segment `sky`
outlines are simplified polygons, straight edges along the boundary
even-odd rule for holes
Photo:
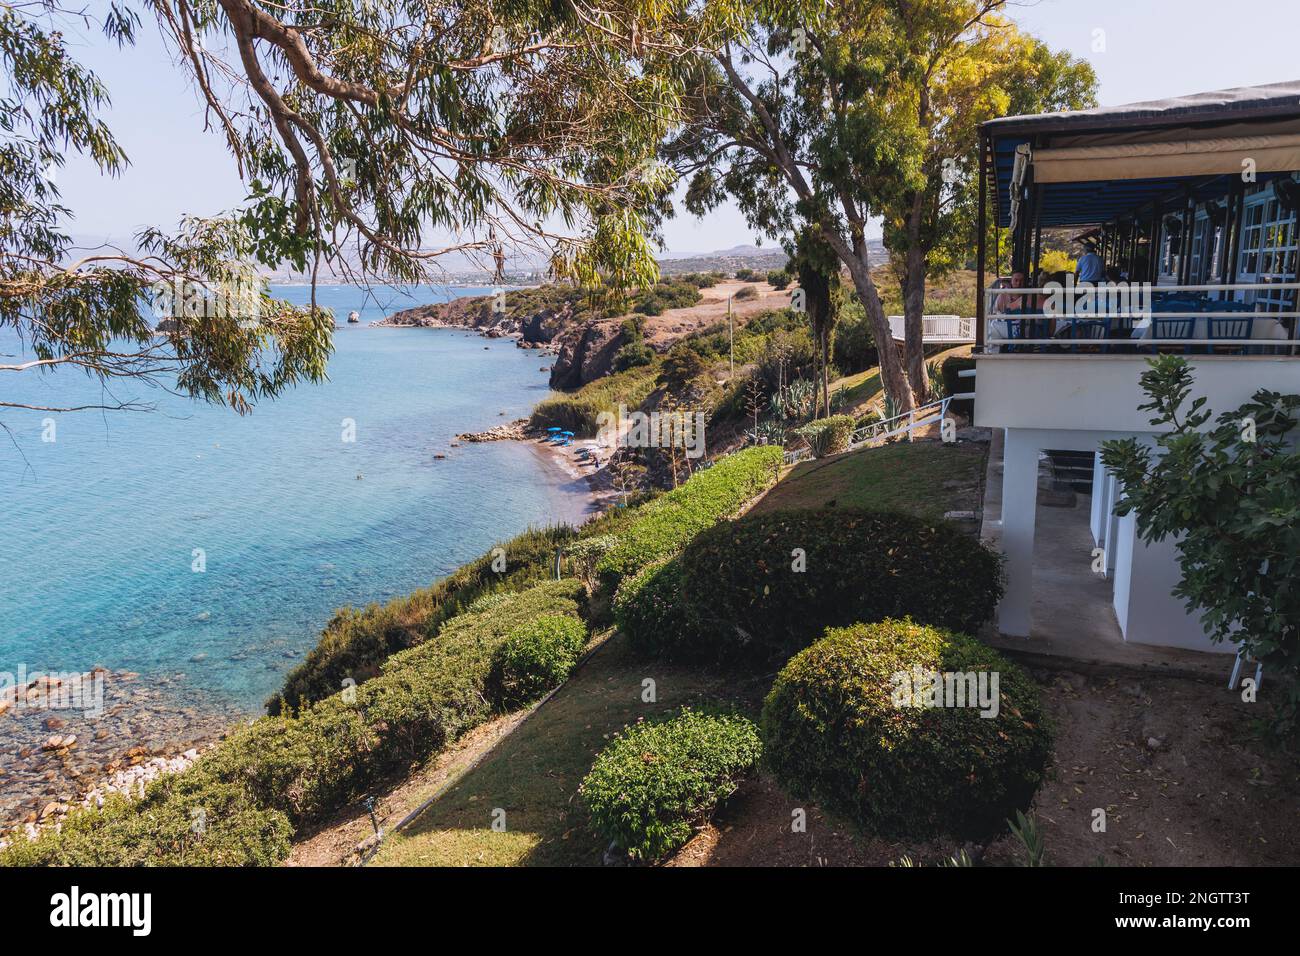
[[[1099,77],[1099,103],[1113,105],[1210,90],[1300,79],[1300,66],[1295,63],[1300,27],[1300,3],[1290,0],[1021,0],[1008,6],[1008,16],[1053,47],[1091,61]],[[105,179],[90,162],[73,156],[57,176],[64,202],[77,216],[68,231],[80,237],[124,239],[146,224],[171,228],[183,214],[211,215],[237,205],[247,193],[218,134],[204,130],[204,115],[196,93],[164,49],[152,19],[145,22],[136,46],[120,51],[97,35],[86,35],[80,47],[81,60],[97,72],[114,100],[106,118],[132,163],[117,180]],[[676,254],[714,251],[757,241],[738,210],[728,205],[699,220],[683,211],[665,226],[666,252]]]

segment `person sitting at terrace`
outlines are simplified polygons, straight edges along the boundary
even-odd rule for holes
[[[1010,314],[1022,312],[1033,305],[1031,296],[1021,295],[1004,292],[996,297],[994,304],[994,312],[1000,314]],[[1025,275],[1023,271],[1016,271],[1011,275],[1009,287],[1013,289],[1025,288]]]

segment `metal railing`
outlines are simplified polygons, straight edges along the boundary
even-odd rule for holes
[[[1103,284],[1092,286],[1052,286],[1037,288],[985,289],[984,351],[1039,353],[1042,348],[1021,348],[1048,346],[1076,350],[1080,345],[1109,347],[1124,346],[1141,351],[1154,351],[1159,347],[1250,347],[1259,353],[1296,355],[1300,342],[1300,321],[1293,321],[1289,331],[1280,320],[1300,318],[1300,311],[1219,311],[1214,306],[1244,306],[1231,298],[1238,293],[1276,293],[1300,289],[1300,282],[1199,285]],[[1188,319],[1197,320],[1270,320],[1276,322],[1286,337],[1236,338],[1206,337],[1159,337],[1135,334],[1149,329],[1154,334],[1154,321]],[[1004,296],[1050,296],[1064,306],[1062,310],[994,312],[997,297]],[[1200,294],[1218,294],[1218,299],[1205,299],[1195,311],[1154,309],[1155,297]],[[1046,338],[1011,335],[1011,323],[1043,322],[1053,321],[1063,326],[1059,334]],[[1107,335],[1095,338],[1062,333],[1077,332],[1081,322],[1106,322]],[[1110,321],[1123,320],[1129,323],[1128,336],[1110,336]],[[1147,307],[1138,309],[1125,307],[1124,302],[1136,296],[1144,301]],[[994,325],[1002,322],[1007,334]]]
[[[853,432],[845,453],[873,443],[906,434],[911,438],[916,430],[944,420],[951,397],[944,397],[898,415],[860,427]],[[786,464],[794,464],[812,457],[812,448],[807,447],[785,452],[783,457]]]

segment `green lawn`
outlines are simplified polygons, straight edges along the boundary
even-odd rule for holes
[[[911,444],[905,442],[852,452],[832,458],[804,462],[795,466],[752,510],[756,512],[834,507],[898,510],[929,518],[941,518],[946,511],[978,511],[988,444],[968,443],[945,445],[936,441],[922,441]]]
[[[606,842],[588,828],[588,817],[576,790],[610,735],[637,719],[659,714],[685,704],[726,700],[743,691],[734,679],[722,675],[638,660],[630,651],[625,638],[617,634],[604,643],[558,693],[490,751],[478,765],[434,803],[410,827],[388,840],[371,865],[424,866],[600,865]],[[654,680],[656,703],[643,703],[643,680]],[[504,810],[504,830],[492,829],[493,814]]]

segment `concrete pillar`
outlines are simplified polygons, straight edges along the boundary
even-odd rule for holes
[[[1101,460],[1101,455],[1095,457],[1092,485],[1090,520],[1091,533],[1095,544],[1099,547],[1105,548],[1105,537],[1106,531],[1105,524],[1107,516],[1105,508],[1106,501],[1105,488],[1107,474]]]
[[[1036,442],[1020,430],[1007,428],[1003,453],[1002,525],[1001,546],[1006,557],[1005,570],[1007,577],[1006,590],[998,611],[998,629],[1005,635],[1029,637],[1031,625],[1033,553],[1036,512],[1039,449]]]
[[[1106,502],[1107,526],[1104,546],[1106,553],[1106,571],[1108,575],[1113,575],[1117,566],[1117,555],[1118,549],[1114,544],[1118,534],[1118,519],[1114,513],[1115,507],[1119,499],[1119,489],[1117,477],[1108,474],[1106,484]]]

